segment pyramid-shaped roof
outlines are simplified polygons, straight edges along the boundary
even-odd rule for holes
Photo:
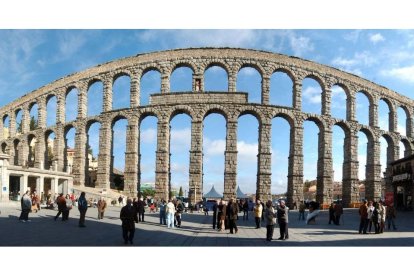
[[[215,189],[214,186],[213,186],[211,190],[208,193],[204,194],[204,197],[207,198],[214,198],[212,199],[216,198],[218,199],[224,197],[218,193]]]
[[[237,198],[248,198],[248,196],[241,191],[240,186],[238,186],[237,191]]]

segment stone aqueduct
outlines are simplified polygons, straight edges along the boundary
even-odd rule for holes
[[[36,153],[44,153],[46,135],[52,130],[55,134],[55,160],[58,171],[66,172],[64,156],[65,132],[72,127],[76,129],[73,168],[74,185],[84,185],[88,162],[86,151],[88,127],[95,122],[100,122],[97,188],[110,188],[112,127],[119,118],[128,120],[124,179],[126,187],[132,185],[135,192],[140,184],[140,159],[139,146],[140,122],[149,115],[158,117],[155,176],[156,196],[160,198],[169,198],[169,156],[170,120],[177,114],[186,113],[192,118],[189,181],[189,197],[192,202],[202,197],[203,158],[202,147],[203,118],[212,113],[219,113],[225,117],[227,126],[225,155],[224,198],[236,195],[237,141],[237,128],[238,116],[250,114],[256,117],[259,123],[259,146],[257,159],[258,165],[256,195],[263,199],[271,198],[271,119],[282,116],[290,125],[290,147],[288,165],[288,202],[302,200],[303,180],[303,123],[307,120],[315,122],[319,128],[317,172],[317,200],[326,203],[332,202],[333,169],[332,158],[332,129],[334,125],[340,126],[345,132],[343,172],[343,203],[347,204],[358,201],[358,132],[362,131],[367,135],[366,198],[379,198],[381,193],[380,137],[386,137],[388,144],[387,163],[399,158],[399,141],[404,142],[406,156],[412,153],[413,140],[413,111],[414,101],[384,87],[340,70],[305,60],[273,53],[253,50],[224,48],[201,48],[197,49],[180,49],[143,54],[106,63],[57,80],[34,91],[1,108],[0,130],[3,128],[4,117],[9,116],[9,134],[7,138],[0,132],[0,142],[3,153],[10,154],[10,161],[16,160],[18,166],[27,163],[30,139],[36,137]],[[270,77],[276,71],[284,72],[291,78],[293,85],[292,107],[269,105]],[[261,104],[249,104],[247,93],[236,92],[237,73],[246,66],[255,68],[261,74]],[[302,112],[302,82],[306,77],[317,81],[322,89],[321,115]],[[140,83],[142,75],[156,69],[161,75],[161,93],[151,95],[149,106],[140,106]],[[130,77],[130,108],[112,110],[112,85],[117,78],[126,75]],[[204,71],[213,66],[219,66],[227,72],[229,91],[215,92],[204,91]],[[193,70],[192,92],[170,93],[170,76],[175,69],[184,66]],[[103,82],[103,111],[99,116],[87,117],[87,94],[89,86],[98,81]],[[331,117],[331,88],[335,85],[342,87],[346,94],[346,120]],[[356,119],[356,92],[362,92],[369,100],[369,125],[360,125]],[[78,107],[76,120],[65,123],[65,103],[67,92],[73,88],[78,90]],[[386,101],[390,107],[389,132],[378,128],[378,107],[380,98]],[[46,127],[46,104],[53,95],[57,98],[56,126]],[[403,107],[407,116],[406,127],[408,133],[404,137],[397,132],[397,107]],[[38,103],[38,127],[32,131],[29,127],[29,109],[34,103]],[[44,169],[45,154],[35,154],[34,168]],[[21,132],[16,129],[16,115],[19,110],[23,111]],[[386,189],[393,190],[389,182]]]

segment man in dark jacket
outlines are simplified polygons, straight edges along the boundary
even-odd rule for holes
[[[281,199],[280,204],[280,205],[277,210],[277,220],[279,225],[280,231],[280,235],[279,240],[284,240],[289,238],[288,233],[288,229],[287,231],[288,225],[288,212],[289,208],[285,205],[285,201]]]
[[[79,226],[80,227],[86,227],[85,224],[85,218],[88,207],[88,203],[85,197],[85,192],[81,192],[81,194],[78,200],[78,209],[80,213]]]
[[[64,213],[66,209],[66,200],[62,193],[60,193],[56,200],[56,203],[58,207],[58,212],[54,218],[55,222],[60,215],[61,214],[64,214]],[[64,215],[62,215],[62,221],[65,220],[63,216]]]
[[[133,240],[135,231],[135,223],[134,219],[136,215],[136,210],[134,206],[132,205],[132,201],[130,197],[129,199],[128,197],[126,206],[122,207],[120,214],[120,218],[122,222],[122,230],[124,242],[124,245],[128,243],[133,244]]]
[[[230,199],[229,203],[227,206],[227,214],[229,221],[229,223],[230,233],[233,234],[233,229],[235,229],[235,234],[237,234],[238,230],[236,223],[238,214],[239,211],[237,202],[233,199],[234,198]]]
[[[143,197],[139,197],[141,198],[138,201],[137,206],[138,218],[139,222],[144,222],[144,216],[146,203],[145,202],[143,199]]]

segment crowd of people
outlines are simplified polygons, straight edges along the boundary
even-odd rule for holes
[[[185,210],[183,202],[177,199],[161,200],[157,202],[144,200],[144,198],[128,198],[120,197],[119,202],[121,206],[120,218],[122,222],[122,233],[125,243],[133,244],[136,223],[145,222],[145,211],[147,206],[151,213],[159,212],[159,224],[172,229],[176,227],[180,228],[182,224],[182,215]],[[279,240],[289,239],[288,226],[289,209],[283,199],[276,204],[269,200],[264,204],[261,200],[257,199],[253,207],[254,223],[256,229],[261,228],[263,221],[266,226],[266,241],[273,240],[274,229],[277,224],[280,232]],[[385,228],[396,230],[396,211],[392,203],[387,206],[381,201],[376,202],[364,200],[359,209],[360,222],[358,230],[359,234],[367,234],[373,231],[376,235],[383,233]],[[239,229],[237,224],[239,213],[243,212],[243,220],[248,220],[249,214],[249,206],[247,201],[237,201],[234,197],[229,200],[217,200],[212,208],[213,214],[213,228],[220,232],[228,230],[230,234],[237,234]],[[60,193],[52,203],[57,207],[58,212],[54,217],[55,222],[62,214],[62,221],[67,221],[72,207],[77,206],[80,214],[79,227],[85,227],[85,218],[88,207],[92,204],[86,198],[83,191],[78,198],[73,194],[66,194]],[[36,191],[26,191],[21,200],[21,212],[19,220],[23,222],[30,222],[28,217],[30,212],[38,212],[41,208],[41,201]],[[340,225],[343,208],[340,202],[334,202],[329,207],[329,217],[328,224]],[[104,198],[100,198],[95,205],[98,209],[98,220],[104,219],[107,203]],[[306,207],[302,200],[298,206],[299,220],[304,220]],[[319,209],[318,205],[310,203],[308,217]]]
[[[362,204],[359,209],[360,221],[359,230],[359,234],[366,234],[371,233],[372,227],[373,225],[374,227],[375,234],[379,234],[383,233],[387,223],[388,226],[388,230],[390,230],[392,224],[393,230],[397,230],[395,223],[396,216],[396,212],[395,208],[392,203],[387,206],[381,201],[376,202],[364,200]]]

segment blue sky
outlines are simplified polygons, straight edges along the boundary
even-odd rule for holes
[[[396,91],[413,99],[414,83],[414,31],[408,30],[219,30],[0,30],[0,89],[1,105],[6,104],[29,92],[64,76],[105,62],[146,52],[191,47],[236,47],[263,50],[295,56],[335,67],[360,76]],[[220,115],[210,115],[204,123],[204,192],[214,185],[219,192],[223,192],[225,121]],[[238,137],[239,157],[238,182],[244,192],[254,192],[256,177],[257,131],[258,123],[252,116],[242,116],[239,121]],[[191,120],[183,114],[172,119],[171,161],[172,165],[172,185],[188,189],[188,172]],[[275,119],[273,123],[272,158],[272,193],[286,192],[289,125],[282,119]],[[154,182],[156,123],[154,117],[143,121],[141,134],[143,182]],[[304,169],[305,179],[315,179],[317,155],[317,127],[312,123],[306,121],[304,149],[305,160]],[[260,77],[255,70],[247,68],[238,74],[237,90],[249,92],[249,102],[257,102],[260,89]],[[291,106],[291,84],[282,74],[271,76],[271,103]],[[303,109],[308,112],[320,113],[320,87],[313,81],[306,79],[303,84]],[[343,132],[335,126],[333,135],[335,180],[342,180]],[[115,167],[123,169],[124,163],[123,154],[125,147],[124,141],[126,121],[118,121],[114,130],[118,138],[115,146]],[[127,107],[128,101],[129,78],[121,78],[114,84],[114,108]],[[225,90],[227,83],[224,71],[213,67],[206,74],[206,90]],[[173,73],[171,84],[171,91],[188,91],[191,83],[190,72],[184,68]],[[151,72],[143,78],[141,89],[146,103],[149,94],[160,90],[159,74]],[[333,116],[343,118],[345,98],[342,90],[335,88],[333,92]],[[364,167],[366,155],[366,138],[360,134],[359,145],[360,179],[364,179]],[[357,95],[357,114],[359,122],[367,124],[366,99]],[[379,102],[380,127],[386,130],[388,110],[384,103]],[[69,93],[67,119],[73,119],[76,102],[75,93]],[[90,133],[90,144],[97,155],[98,126],[94,126]],[[99,113],[101,101],[95,100],[88,107],[90,114]],[[381,160],[384,171],[385,160],[385,140],[381,139]],[[88,92],[98,99],[102,88],[97,85]],[[400,131],[404,132],[404,113],[398,109]],[[68,134],[69,146],[74,144],[74,130]],[[48,123],[53,124],[53,116],[48,116]],[[55,109],[52,101],[49,114]]]

